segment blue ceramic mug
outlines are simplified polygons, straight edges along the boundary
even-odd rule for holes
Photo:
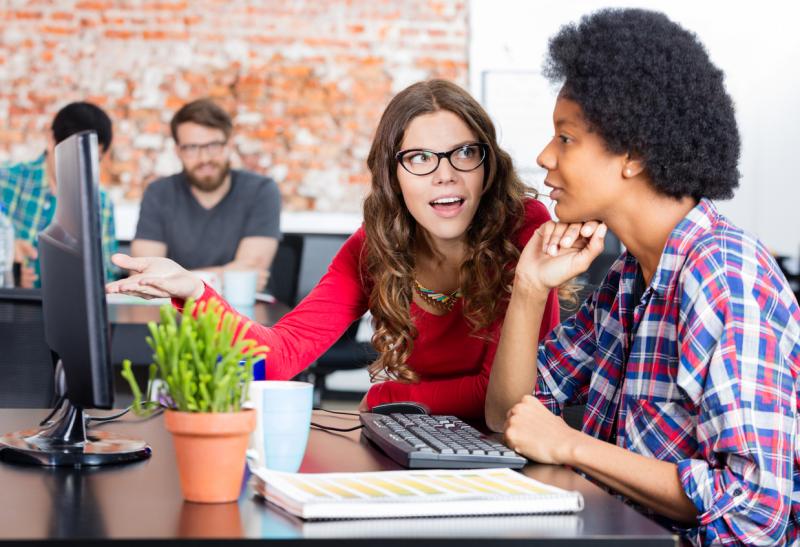
[[[257,414],[257,426],[251,438],[251,463],[258,467],[265,467],[272,470],[295,472],[299,469],[303,459],[309,434],[313,397],[313,385],[307,382],[285,381],[253,381],[250,386],[249,394],[250,402]]]

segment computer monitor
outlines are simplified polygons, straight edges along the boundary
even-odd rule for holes
[[[89,408],[111,408],[113,401],[113,382],[109,348],[110,338],[105,297],[99,194],[99,169],[97,135],[92,131],[83,131],[65,140],[55,147],[57,204],[54,221],[39,236],[39,253],[45,338],[48,345],[60,358],[56,373],[56,385],[60,387],[65,401],[56,418],[42,428],[12,433],[0,437],[0,459],[54,466],[100,465],[138,460],[149,456],[151,450],[143,441],[122,438],[105,431],[89,431],[83,410]]]
[[[57,190],[57,206],[53,222],[40,234],[38,240],[46,344],[60,356],[66,378],[67,396],[74,405],[84,408],[111,408],[113,401],[113,387],[110,360],[110,339],[104,288],[105,278],[102,253],[98,183],[97,139],[91,131],[75,135],[59,144],[55,150]]]

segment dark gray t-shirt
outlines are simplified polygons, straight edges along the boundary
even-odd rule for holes
[[[233,260],[241,238],[259,236],[280,238],[280,219],[281,197],[277,185],[272,179],[247,171],[231,170],[231,188],[227,195],[212,209],[203,208],[192,194],[184,172],[154,181],[146,189],[142,202],[135,238],[162,242],[167,245],[167,257],[188,269],[222,265]]]

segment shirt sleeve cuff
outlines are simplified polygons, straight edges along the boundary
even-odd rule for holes
[[[562,407],[555,398],[540,373],[537,377],[537,382],[535,388],[534,386],[533,394],[550,412],[557,416],[562,414]]]
[[[727,513],[745,499],[747,495],[739,482],[735,480],[715,481],[714,472],[706,461],[695,459],[687,459],[678,463],[678,473],[685,493],[698,510],[698,524],[707,525]]]
[[[552,412],[557,415],[561,415],[564,402],[568,398],[559,388],[558,384],[549,371],[547,364],[543,364],[540,360],[537,364],[537,383],[533,394]]]

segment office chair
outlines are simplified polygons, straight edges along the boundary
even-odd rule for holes
[[[2,346],[0,353],[0,408],[47,408],[53,405],[55,397],[54,372],[56,359],[45,341],[41,294],[40,290],[22,289],[0,289],[0,342]]]
[[[356,341],[359,321],[355,321],[334,345],[330,348],[302,373],[298,377],[314,383],[314,392],[315,404],[318,404],[321,398],[335,393],[337,398],[358,400],[363,396],[362,392],[351,391],[327,390],[326,379],[328,375],[339,370],[349,370],[361,368],[372,362],[378,356],[369,342]],[[302,256],[296,279],[296,285],[294,289],[295,300],[285,300],[287,304],[294,305],[307,295],[316,285],[327,270],[331,261],[349,236],[345,234],[304,234],[303,236],[293,235],[302,238],[302,245],[298,254]]]
[[[306,234],[286,233],[279,245],[271,270],[267,291],[280,301],[290,306],[295,306],[315,286],[326,271],[332,259],[349,236],[340,234]],[[355,339],[360,321],[355,321],[333,346],[297,377],[313,383],[315,404],[319,404],[322,398],[334,393],[340,398],[359,400],[364,394],[360,392],[336,391],[327,390],[326,379],[328,375],[339,370],[350,370],[364,367],[377,358],[377,353],[369,342],[362,342]]]
[[[335,394],[337,399],[354,400],[358,401],[364,396],[363,392],[338,390],[329,390],[326,385],[326,379],[329,374],[342,370],[350,370],[363,368],[370,364],[377,359],[378,354],[371,343],[359,341],[355,338],[361,321],[357,319],[334,345],[330,348],[313,364],[306,371],[309,379],[314,385],[314,396],[315,404],[319,404],[321,400]]]
[[[791,260],[788,256],[773,256],[780,269],[788,282],[791,289],[795,295],[796,299],[800,302],[800,272],[794,273],[787,263]]]
[[[301,262],[303,257],[304,239],[303,234],[287,233],[280,242],[274,259],[270,269],[270,276],[267,286],[267,292],[272,295],[279,301],[289,306],[294,306],[297,302]]]

